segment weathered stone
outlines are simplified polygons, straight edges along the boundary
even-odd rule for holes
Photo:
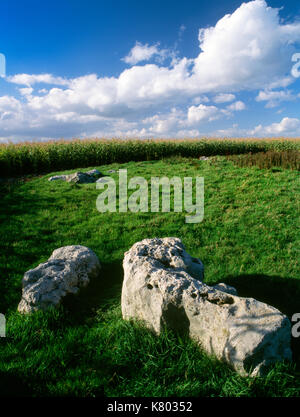
[[[289,319],[275,308],[251,298],[246,298],[235,296],[233,287],[222,284],[212,287],[201,282],[203,275],[203,266],[201,261],[191,257],[186,253],[180,240],[176,238],[167,238],[163,239],[147,239],[137,243],[126,253],[123,261],[124,277],[122,292],[122,314],[124,319],[137,319],[141,320],[156,333],[160,333],[165,326],[189,335],[193,339],[207,352],[230,364],[242,375],[252,375],[262,374],[268,365],[280,360],[291,359],[290,340],[291,329]]]
[[[93,169],[91,170],[86,172],[85,174],[87,174],[94,177],[99,178],[101,176],[103,176],[103,174],[99,171],[97,169]]]
[[[136,258],[150,262],[154,262],[155,266],[159,266],[163,269],[175,271],[186,271],[194,278],[200,280],[204,279],[204,267],[200,259],[191,257],[185,250],[181,240],[177,238],[170,237],[162,239],[157,238],[151,239],[145,239],[141,242],[136,243],[127,254],[129,254],[131,259]]]
[[[48,179],[48,181],[50,181],[61,180],[66,181],[67,177],[67,175],[55,175],[57,176],[53,176]]]
[[[53,176],[49,178],[49,181],[60,180],[77,183],[92,183],[96,182],[97,178],[98,178],[104,175],[101,172],[96,169],[92,169],[92,170],[85,172],[76,172],[72,174],[64,175],[59,175]]]
[[[238,295],[237,290],[235,288],[224,283],[219,283],[213,286],[213,288],[217,290],[222,291],[226,293],[234,295]]]
[[[27,271],[24,275],[22,283],[23,286],[22,297],[17,310],[23,313],[30,313],[37,310],[46,310],[52,307],[57,307],[65,296],[69,294],[77,294],[80,288],[87,286],[91,278],[98,276],[101,268],[99,260],[93,251],[86,247],[78,245],[67,246],[54,250],[47,262],[39,264],[36,268]]]
[[[77,172],[67,176],[66,181],[69,182],[81,184],[92,183],[94,183],[96,178],[86,173],[81,172]]]

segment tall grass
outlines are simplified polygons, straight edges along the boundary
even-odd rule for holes
[[[234,139],[156,140],[118,140],[114,139],[110,140],[101,139],[77,140],[68,141],[52,141],[40,143],[4,144],[0,145],[0,177],[10,177],[31,174],[40,174],[55,171],[106,164],[117,162],[122,163],[131,161],[150,160],[155,160],[176,155],[184,157],[193,157],[219,155],[227,155],[263,152],[270,150],[300,149],[300,140],[294,139]]]
[[[240,167],[252,166],[256,166],[262,169],[265,168],[269,169],[275,167],[280,167],[288,169],[300,170],[300,152],[297,150],[288,150],[282,151],[270,150],[266,152],[251,153],[240,155],[231,155],[227,156],[227,159],[230,160]]]

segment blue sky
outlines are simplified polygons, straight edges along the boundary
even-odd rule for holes
[[[220,1],[203,2],[190,0],[112,1],[72,0],[44,2],[30,0],[25,2],[12,0],[2,5],[0,27],[0,52],[6,56],[6,76],[0,79],[0,142],[80,137],[141,137],[258,136],[300,136],[300,76],[300,5],[299,1],[286,0]]]

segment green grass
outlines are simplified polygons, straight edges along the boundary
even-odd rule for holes
[[[128,178],[138,175],[149,179],[153,176],[203,176],[205,180],[205,213],[203,222],[196,224],[185,224],[185,213],[99,213],[96,209],[96,198],[99,193],[94,184],[77,185],[61,182],[47,182],[49,175],[33,177],[28,181],[7,182],[1,185],[0,300],[0,312],[6,313],[8,338],[0,340],[0,388],[2,395],[65,396],[300,396],[300,358],[299,339],[293,339],[293,363],[275,365],[264,378],[242,378],[226,365],[203,353],[196,344],[169,331],[157,337],[139,323],[122,321],[120,305],[122,277],[122,260],[125,252],[136,242],[145,238],[175,236],[181,238],[188,252],[202,260],[205,266],[205,281],[210,284],[223,281],[235,286],[241,296],[250,296],[273,305],[289,316],[300,311],[299,248],[299,205],[296,198],[299,193],[298,172],[279,168],[275,172],[254,167],[238,167],[224,157],[216,157],[209,161],[202,161],[177,157],[156,161],[146,161],[96,166],[104,173],[111,169],[128,169]],[[23,316],[15,312],[21,293],[21,280],[25,271],[46,261],[56,247],[78,244],[90,247],[98,256],[103,267],[100,279],[94,282],[76,298],[66,300],[64,307],[57,311]],[[118,179],[117,171],[112,177]]]

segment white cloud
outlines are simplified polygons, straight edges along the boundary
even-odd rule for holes
[[[188,112],[188,123],[193,124],[204,121],[209,121],[209,122],[216,119],[220,117],[220,113],[218,108],[215,106],[208,106],[201,104],[198,106],[193,106],[189,107]]]
[[[233,103],[232,104],[227,106],[227,109],[233,111],[240,111],[246,109],[246,107],[244,103],[245,102],[239,101],[237,101]]]
[[[192,101],[192,103],[198,105],[196,104],[204,103],[208,103],[210,101],[208,97],[203,95],[204,96],[199,96],[195,97]]]
[[[138,42],[136,42],[135,46],[131,49],[128,55],[122,59],[122,60],[128,64],[133,65],[143,61],[149,61],[153,56],[160,57],[160,61],[167,57],[169,53],[166,49],[161,50],[158,48],[159,44],[157,44],[150,46],[147,44],[144,45]]]
[[[224,129],[219,129],[215,132],[214,136],[229,137],[236,137],[234,136],[242,137],[245,133],[243,130],[238,127],[238,124],[233,124],[232,127],[231,127]]]
[[[266,108],[271,108],[276,106],[280,104],[280,102],[285,101],[290,101],[296,99],[296,95],[295,97],[290,90],[284,91],[285,90],[277,91],[263,90],[265,91],[260,91],[257,97],[256,96],[256,101],[260,102],[263,101],[267,101]]]
[[[270,125],[266,126],[259,125],[254,128],[250,133],[254,135],[270,136],[285,135],[295,135],[300,134],[300,119],[294,118],[285,117],[278,123],[274,123]]]
[[[159,136],[166,134],[167,134],[175,129],[180,121],[182,114],[175,109],[172,109],[172,110],[169,114],[165,115],[155,115],[149,118],[147,118],[143,120],[143,124],[148,125],[147,130],[149,133],[153,133]]]
[[[3,111],[12,110],[16,111],[20,110],[21,105],[19,101],[15,98],[10,96],[3,96],[1,97],[0,98],[0,112]]]
[[[29,87],[24,87],[26,88],[19,88],[19,91],[21,95],[26,96],[31,95],[33,92],[34,91],[33,88]]]
[[[229,88],[233,91],[238,91],[243,88],[255,89],[276,82],[282,81],[291,70],[291,57],[294,50],[293,43],[300,41],[300,23],[281,24],[279,20],[278,9],[269,8],[264,0],[256,0],[241,5],[234,13],[226,15],[218,21],[216,25],[199,31],[199,43],[202,51],[195,61],[194,74],[201,84],[213,89]]]
[[[194,129],[186,130],[188,129],[178,130],[176,137],[181,138],[196,138],[201,136],[200,131],[196,129]]]
[[[68,85],[69,81],[61,77],[56,77],[51,74],[32,74],[34,75],[26,74],[18,74],[16,75],[7,77],[7,81],[17,84],[22,85],[26,85],[29,87],[37,83],[41,83],[59,85]]]
[[[235,95],[234,94],[226,93],[221,93],[214,97],[213,101],[216,103],[223,103],[233,101],[235,99]]]
[[[269,83],[267,86],[268,89],[271,90],[275,88],[284,88],[288,86],[294,82],[295,80],[296,79],[290,76],[283,77]]]

